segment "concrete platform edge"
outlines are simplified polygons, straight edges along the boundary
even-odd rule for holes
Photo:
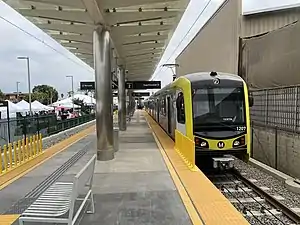
[[[290,176],[267,165],[259,161],[252,158],[250,158],[249,163],[251,165],[263,171],[279,180],[284,182],[288,179],[292,179],[294,178]]]

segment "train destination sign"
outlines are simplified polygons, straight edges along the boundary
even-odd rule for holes
[[[150,96],[150,92],[133,92],[133,96],[136,97],[149,96]]]
[[[95,90],[95,82],[91,81],[87,81],[89,82],[80,82],[80,90]]]

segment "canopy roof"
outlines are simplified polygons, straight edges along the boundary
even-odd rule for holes
[[[93,68],[93,31],[96,24],[104,24],[111,30],[111,34],[114,52],[113,56],[118,59],[118,64],[125,65],[128,71],[127,78],[134,80],[148,80],[152,75],[163,53],[190,0],[6,0],[4,1],[18,11],[39,27],[49,34],[55,39],[89,65]]]
[[[46,110],[44,111],[49,110],[53,110],[53,107],[51,107],[44,105],[38,101],[37,100],[33,102],[32,103],[32,107],[40,109],[41,111]]]

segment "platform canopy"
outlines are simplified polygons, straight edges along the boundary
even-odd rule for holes
[[[114,52],[113,55],[118,61],[118,65],[125,65],[128,72],[126,76],[132,80],[142,80],[149,79],[153,73],[159,61],[190,0],[29,0],[3,0],[8,4],[55,39],[89,65],[93,68],[93,30],[97,24],[105,24],[111,30],[111,34]]]

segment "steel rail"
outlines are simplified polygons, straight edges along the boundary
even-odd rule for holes
[[[232,173],[245,184],[260,196],[262,197],[270,204],[275,208],[278,209],[280,209],[282,213],[294,222],[298,224],[300,224],[300,216],[295,212],[290,209],[285,205],[278,200],[273,197],[269,194],[264,191],[252,182],[240,174],[240,172],[236,170],[232,170]]]

